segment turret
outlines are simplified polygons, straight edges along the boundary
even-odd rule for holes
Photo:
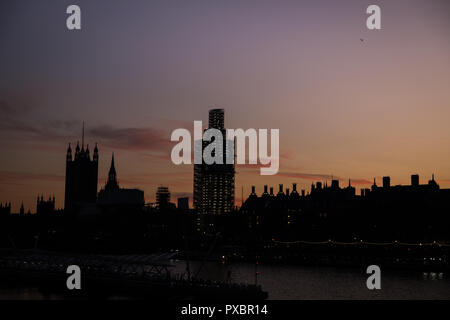
[[[66,161],[68,162],[72,161],[72,152],[71,145],[70,142],[67,150]]]
[[[98,151],[98,147],[96,142],[95,145],[93,156],[93,160],[94,162],[98,162],[99,158]]]
[[[85,157],[90,160],[90,156],[89,145],[88,143],[85,151]]]
[[[79,141],[77,141],[77,145],[75,151],[75,159],[78,159],[80,155],[80,150]]]

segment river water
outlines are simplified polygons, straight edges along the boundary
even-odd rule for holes
[[[257,281],[269,295],[269,299],[279,300],[284,299],[294,300],[301,299],[450,299],[450,275],[446,273],[426,273],[418,271],[387,271],[381,270],[381,290],[368,290],[366,286],[367,275],[364,270],[356,269],[321,267],[309,267],[294,265],[258,264],[256,271],[258,272]],[[238,263],[226,264],[215,262],[206,262],[199,271],[202,263],[198,261],[190,262],[191,276],[199,272],[198,277],[206,279],[226,281],[229,276],[233,282],[255,284],[255,265],[250,263]],[[0,285],[0,299],[60,299],[60,296],[51,294],[43,294],[36,288],[5,288]],[[186,266],[185,261],[173,261],[175,266],[173,271],[180,273],[185,272]]]
[[[446,273],[434,273],[415,271],[381,271],[381,290],[367,290],[366,281],[368,276],[363,269],[332,268],[328,267],[309,267],[294,265],[276,265],[258,264],[256,271],[258,272],[257,283],[262,286],[262,290],[269,292],[269,299],[279,300],[284,299],[290,300],[309,299],[450,299],[450,275]],[[226,281],[230,270],[232,282],[255,284],[255,264],[241,263],[225,264],[213,262],[206,262],[200,271],[199,277],[209,279]],[[201,265],[201,262],[190,262],[191,275],[196,273]],[[184,272],[187,264],[183,261],[176,261],[176,267],[177,272]]]

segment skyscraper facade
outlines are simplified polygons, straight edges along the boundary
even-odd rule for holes
[[[164,186],[160,186],[157,188],[156,197],[156,201],[158,208],[162,209],[168,207],[170,202],[171,195],[168,187]]]
[[[194,208],[201,214],[222,214],[231,212],[234,206],[235,182],[235,169],[234,164],[226,164],[227,149],[226,148],[226,130],[224,126],[224,109],[213,109],[209,111],[209,128],[219,129],[222,133],[223,139],[223,164],[206,164],[203,159],[201,164],[194,164]],[[202,151],[209,143],[209,141],[202,140]]]

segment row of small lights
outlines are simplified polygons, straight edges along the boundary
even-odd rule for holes
[[[328,243],[337,244],[345,244],[349,245],[360,244],[381,245],[391,245],[395,244],[413,246],[429,246],[433,245],[444,246],[450,246],[449,244],[445,244],[437,243],[435,240],[431,243],[406,243],[398,242],[396,239],[394,242],[386,243],[382,243],[366,242],[362,240],[353,242],[340,242],[334,241],[330,239],[327,241],[318,242],[308,241],[301,241],[303,240],[286,242],[282,241],[279,241],[275,239],[272,239],[273,242],[285,244],[294,244],[298,243],[313,244],[324,244]]]

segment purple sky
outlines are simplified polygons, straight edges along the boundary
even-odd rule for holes
[[[101,161],[99,187],[104,184],[112,150],[115,154],[120,186],[142,188],[151,202],[158,184],[168,185],[175,197],[192,194],[192,167],[176,167],[170,163],[170,131],[181,126],[191,129],[194,120],[207,121],[208,108],[219,106],[225,109],[226,126],[234,128],[279,128],[281,161],[279,176],[261,178],[255,168],[238,168],[236,187],[238,200],[242,185],[246,196],[254,183],[261,192],[262,185],[298,182],[301,188],[308,188],[312,180],[325,180],[332,175],[362,185],[384,175],[390,175],[394,184],[409,183],[409,174],[420,173],[424,183],[434,172],[442,187],[450,186],[450,46],[450,2],[437,0],[356,1],[267,1],[263,0],[153,1],[10,1],[0,3],[0,148],[0,201],[11,201],[16,212],[22,201],[33,211],[37,194],[56,194],[58,206],[63,207],[65,152],[68,143],[80,139],[82,120],[86,121],[86,139],[90,144],[99,143]],[[66,30],[66,7],[74,2],[82,8],[82,31]],[[378,4],[382,11],[382,31],[369,31],[365,25],[368,4]]]

